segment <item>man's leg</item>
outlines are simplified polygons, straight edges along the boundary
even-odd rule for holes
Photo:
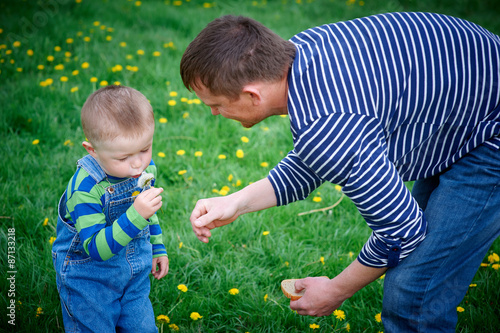
[[[415,251],[395,268],[387,271],[384,284],[384,296],[382,317],[386,332],[454,332],[457,320],[456,308],[463,298],[482,260],[493,242],[500,235],[500,151],[495,151],[481,145],[456,163],[436,180],[416,184],[415,193],[419,192],[417,200],[424,210],[428,225],[428,236]],[[427,186],[431,194],[427,195],[421,190]]]

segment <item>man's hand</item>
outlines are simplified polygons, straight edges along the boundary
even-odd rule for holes
[[[219,197],[207,199],[202,199],[198,201],[190,217],[193,230],[199,240],[208,243],[212,229],[229,224],[245,213],[254,212],[276,206],[276,198],[273,187],[268,179],[264,178],[252,184],[237,192],[225,197]]]
[[[145,219],[149,219],[153,215],[161,208],[162,204],[162,198],[160,194],[163,192],[163,188],[151,188],[145,191],[144,191],[137,196],[135,200],[133,205],[137,212]]]
[[[153,257],[151,274],[158,280],[162,278],[167,275],[169,268],[169,263],[168,256],[163,256],[154,258]]]
[[[306,289],[304,295],[298,301],[290,301],[290,308],[301,315],[316,316],[326,316],[331,314],[336,309],[341,306],[347,297],[340,295],[336,292],[333,280],[323,277],[308,277],[308,278],[297,280],[295,283],[295,289],[298,291]]]
[[[234,200],[229,197],[215,197],[217,198],[203,199],[198,201],[190,217],[193,230],[199,240],[203,242],[208,243],[211,234],[210,230],[233,222],[238,216],[237,211],[237,207]]]
[[[349,298],[362,288],[378,278],[386,272],[387,268],[375,268],[362,265],[356,258],[346,269],[344,269],[341,273],[331,280],[323,277],[309,278],[302,279],[295,282],[295,288],[299,291],[306,288],[304,295],[298,301],[290,301],[290,308],[297,311],[297,314],[313,316],[324,316],[329,315],[336,309],[341,306],[344,301]]]

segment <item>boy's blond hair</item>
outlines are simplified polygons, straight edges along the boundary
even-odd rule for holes
[[[104,141],[110,141],[119,136],[131,138],[137,137],[146,130],[150,129],[154,124],[154,117],[152,108],[146,97],[138,91],[132,88],[124,86],[111,85],[101,88],[90,95],[84,104],[81,111],[81,120],[84,133],[88,141],[94,146]]]

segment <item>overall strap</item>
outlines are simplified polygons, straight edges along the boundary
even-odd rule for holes
[[[98,183],[105,179],[106,175],[104,171],[96,160],[95,158],[90,155],[86,155],[86,156],[77,161],[77,167],[81,167]]]

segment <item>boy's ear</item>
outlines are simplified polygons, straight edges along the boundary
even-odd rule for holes
[[[93,157],[96,158],[96,154],[95,150],[90,142],[86,141],[84,141],[83,140],[82,145],[88,153],[89,154]]]

